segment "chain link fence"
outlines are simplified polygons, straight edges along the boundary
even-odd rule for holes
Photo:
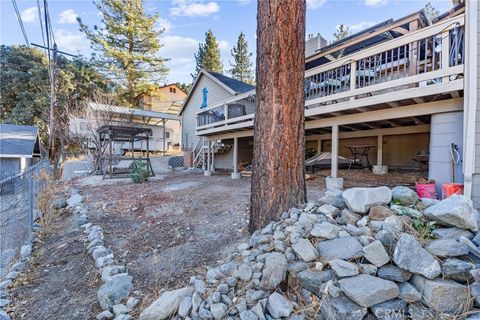
[[[12,176],[0,181],[0,277],[4,276],[8,270],[9,266],[19,257],[21,247],[30,241],[32,234],[34,221],[38,218],[38,210],[36,210],[36,199],[37,195],[46,185],[48,180],[44,178],[50,173],[50,166],[48,161],[43,160],[27,169],[19,174]]]

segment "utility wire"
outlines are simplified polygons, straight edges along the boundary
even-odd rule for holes
[[[30,41],[29,43],[27,35],[25,28],[17,5],[16,0],[12,0],[12,1],[16,14],[18,20],[24,37],[26,44],[29,48],[30,45]]]
[[[42,17],[41,13],[40,0],[36,0],[38,13],[40,26],[41,28],[41,32],[43,44],[43,46],[46,46],[45,37],[44,33]]]

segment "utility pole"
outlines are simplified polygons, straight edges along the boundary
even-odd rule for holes
[[[56,65],[57,57],[57,46],[55,42],[53,45],[53,51],[51,63],[51,94],[50,113],[49,117],[50,117],[49,123],[50,127],[50,159],[52,160],[56,159],[55,154],[55,136],[56,132],[55,119],[54,111],[55,112],[57,102],[56,99],[56,85],[57,69]]]

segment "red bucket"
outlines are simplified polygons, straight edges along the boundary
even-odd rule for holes
[[[435,183],[416,183],[416,189],[417,193],[420,198],[425,198],[436,199],[436,188]]]
[[[463,183],[446,183],[442,185],[442,199],[444,199],[452,195],[463,195],[463,191],[464,187]]]

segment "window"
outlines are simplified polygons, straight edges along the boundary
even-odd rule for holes
[[[168,132],[165,132],[165,138],[168,139],[170,138],[170,132],[166,131]]]
[[[169,89],[170,93],[176,93],[176,88],[170,87]]]

